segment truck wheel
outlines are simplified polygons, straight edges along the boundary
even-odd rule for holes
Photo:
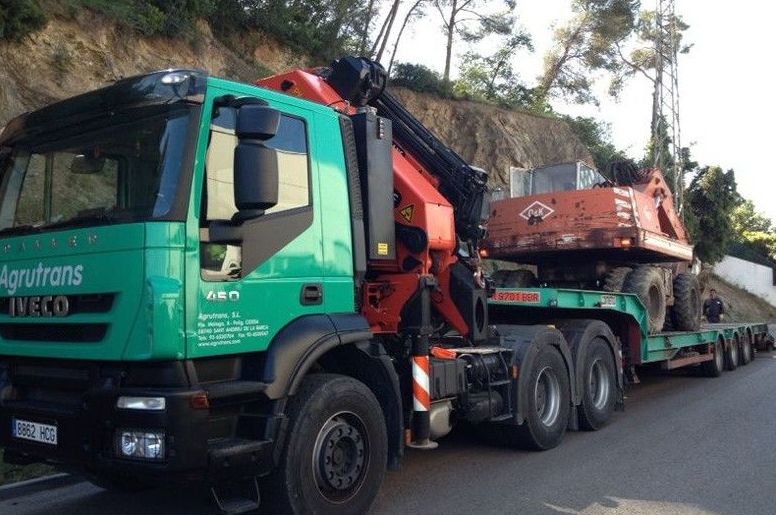
[[[703,362],[701,366],[703,374],[708,377],[719,377],[723,372],[725,363],[724,350],[724,345],[718,338],[713,347],[713,359],[708,361]]]
[[[634,269],[625,279],[623,286],[622,291],[626,293],[633,293],[637,295],[646,308],[648,321],[648,333],[653,334],[660,332],[664,325],[666,313],[666,296],[665,287],[660,272],[654,267],[646,265],[642,265]]]
[[[739,351],[739,346],[737,342],[737,338],[734,336],[730,343],[727,347],[725,354],[725,368],[730,371],[734,370],[738,367]]]
[[[675,278],[673,283],[674,299],[674,304],[671,310],[671,315],[674,329],[681,331],[695,331],[699,330],[702,310],[700,287],[697,277],[694,274],[685,272],[678,274]]]
[[[372,392],[362,383],[350,377],[332,374],[313,374],[305,379],[296,395],[290,398],[287,407],[288,431],[278,467],[262,483],[262,506],[270,506],[268,513],[279,514],[360,514],[366,512],[377,494],[384,476],[387,458],[387,437],[385,423],[380,405]]]
[[[614,409],[616,384],[614,360],[607,344],[598,337],[588,345],[587,354],[582,368],[579,372],[584,379],[584,390],[579,413],[579,421],[582,428],[589,430],[597,430],[603,427],[610,419]]]
[[[752,360],[753,350],[751,338],[751,334],[747,332],[741,340],[740,365],[745,365],[749,364]]]
[[[497,439],[501,444],[525,449],[544,450],[556,447],[563,439],[568,423],[570,400],[570,388],[567,370],[563,358],[553,345],[542,345],[530,369],[526,388],[520,390],[518,395],[525,396],[526,411],[523,424],[517,426],[513,425],[487,424],[487,431],[482,432],[491,439]]]
[[[633,270],[631,267],[616,267],[609,271],[604,278],[602,289],[608,292],[621,292],[623,287],[626,276]]]

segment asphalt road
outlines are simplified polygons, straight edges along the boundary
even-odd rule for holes
[[[714,379],[678,374],[642,376],[642,383],[627,390],[626,412],[616,413],[612,424],[595,433],[569,433],[560,448],[541,453],[516,451],[488,446],[461,434],[453,434],[441,441],[438,451],[409,451],[401,471],[389,473],[371,512],[375,514],[516,514],[520,513],[617,514],[776,514],[776,355],[760,354],[752,364]],[[194,490],[169,490],[130,495],[113,494],[84,483],[0,502],[1,515],[32,514],[84,515],[95,514],[217,514],[207,494]]]

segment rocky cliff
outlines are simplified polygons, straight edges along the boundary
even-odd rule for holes
[[[275,71],[307,65],[305,59],[256,34],[246,34],[235,37],[227,45],[214,36],[206,22],[198,23],[198,36],[184,40],[172,40],[160,37],[144,38],[121,29],[98,14],[83,9],[72,17],[52,17],[44,29],[28,36],[20,43],[0,42],[0,127],[16,115],[66,97],[99,87],[119,78],[169,67],[201,67],[214,75],[248,81]],[[506,184],[509,165],[524,167],[579,159],[590,160],[590,155],[564,123],[557,120],[471,102],[446,100],[397,88],[395,93],[421,121],[467,160],[489,171],[493,187]]]

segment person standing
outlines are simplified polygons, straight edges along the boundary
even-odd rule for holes
[[[710,289],[710,296],[704,303],[703,312],[706,318],[709,323],[719,323],[724,315],[724,304],[721,298],[718,297],[715,289]]]

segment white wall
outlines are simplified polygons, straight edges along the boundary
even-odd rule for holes
[[[774,272],[772,268],[761,265],[734,257],[728,255],[724,257],[722,261],[713,267],[716,274],[730,283],[740,287],[767,300],[772,305],[776,306],[776,287],[773,283],[773,276]]]

